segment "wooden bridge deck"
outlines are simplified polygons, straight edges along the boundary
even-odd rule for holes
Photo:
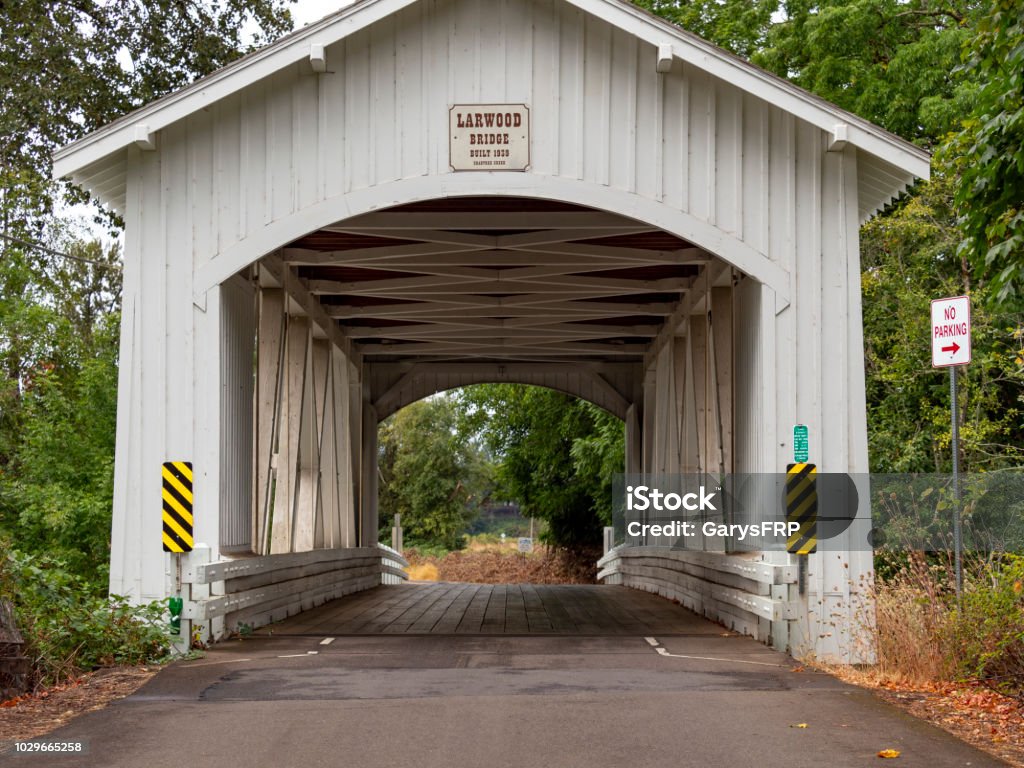
[[[665,598],[623,587],[602,585],[497,585],[415,582],[391,586],[382,586],[330,602],[262,629],[258,634],[291,635],[466,634],[637,635],[668,634],[708,634],[722,629]]]

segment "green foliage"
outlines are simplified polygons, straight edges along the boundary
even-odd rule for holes
[[[1024,557],[1011,557],[1004,563],[997,562],[988,566],[974,583],[968,584],[963,596],[962,607],[956,615],[953,625],[953,653],[959,672],[966,677],[980,680],[1001,691],[1013,694],[1024,694]]]
[[[822,2],[795,0],[784,3],[784,19],[767,30],[765,47],[753,56],[753,61],[832,102],[910,140],[932,145],[952,128],[971,97],[973,86],[956,70],[961,47],[969,35],[968,26],[980,3],[974,0],[827,0]]]
[[[69,242],[65,247],[73,254],[92,259],[98,263],[29,261],[32,254],[22,254],[6,265],[0,264],[0,279],[19,285],[20,291],[0,298],[0,362],[6,374],[0,394],[0,533],[7,532],[25,552],[52,552],[97,589],[105,587],[109,548],[117,380],[119,273],[113,269],[118,253],[116,249],[103,250],[97,243]]]
[[[972,102],[976,87],[973,76],[957,69],[962,49],[980,5],[978,0],[761,0],[634,0],[636,4],[837,104],[904,137],[926,145],[934,145],[955,127]]]
[[[542,537],[551,544],[576,549],[600,544],[601,527],[611,521],[611,475],[624,469],[624,427],[621,421],[586,402],[549,389],[511,384],[487,384],[464,388],[460,393],[460,399],[467,411],[463,431],[480,435],[499,462],[498,477],[503,495],[520,502],[523,514],[544,520],[548,526]]]
[[[484,455],[476,445],[458,434],[458,417],[454,400],[447,394],[413,403],[384,421],[379,428],[379,468],[382,480],[379,495],[380,527],[383,536],[389,532],[394,515],[400,512],[406,541],[411,545],[430,545],[453,549],[461,548],[463,534],[475,515],[489,488],[489,469]]]
[[[688,2],[677,0],[634,0],[635,4],[738,55],[749,58],[763,47],[767,31],[771,24],[773,14],[777,12],[781,4],[779,0],[692,0]]]
[[[1024,8],[1018,0],[995,0],[981,21],[967,51],[969,72],[983,83],[963,131],[946,150],[946,154],[959,165],[960,175],[955,191],[964,238],[962,247],[982,275],[991,275],[995,288],[992,300],[1004,302],[1011,297],[1019,299],[1024,291],[1024,134]]]
[[[283,0],[228,0],[214,3],[207,0],[156,0],[145,2],[86,0],[22,0],[0,4],[0,128],[0,230],[35,230],[27,224],[50,211],[56,188],[50,180],[52,151],[132,110],[221,67],[243,54],[242,28],[254,21],[256,45],[273,39],[290,30],[293,22]]]
[[[862,228],[862,285],[871,470],[875,472],[947,472],[951,465],[948,373],[930,368],[930,299],[969,292],[972,299],[973,363],[959,371],[960,427],[964,471],[986,471],[1024,464],[1024,352],[1024,317],[1007,307],[991,309],[991,285],[972,282],[970,268],[956,252],[959,239],[952,202],[953,178],[940,174],[888,214],[874,219]]]
[[[166,656],[170,647],[162,605],[155,603],[143,606],[131,606],[125,598],[96,596],[90,583],[68,571],[62,562],[49,556],[30,556],[4,547],[5,552],[0,560],[0,593],[12,599],[18,624],[26,641],[25,653],[31,661],[33,682],[37,685],[56,683],[100,666],[116,664],[135,664],[158,660]]]

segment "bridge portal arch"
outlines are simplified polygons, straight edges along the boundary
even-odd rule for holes
[[[186,590],[186,618],[218,636],[240,621],[260,623],[399,573],[376,546],[375,439],[378,418],[446,377],[534,376],[601,399],[627,422],[627,468],[640,471],[780,471],[789,459],[791,425],[805,423],[821,471],[865,472],[867,451],[857,225],[929,171],[925,152],[620,0],[507,0],[498,25],[486,0],[364,0],[58,151],[54,173],[75,181],[125,217],[126,231],[110,589],[143,601]],[[860,589],[871,574],[871,552],[810,557],[806,593],[792,594],[789,556],[765,553],[760,567],[712,557],[673,566],[695,607],[714,616],[740,616],[740,626],[779,646],[850,658],[851,647],[824,626],[853,624]],[[469,170],[455,151],[451,115],[455,107],[517,106],[529,111],[514,170]],[[161,466],[166,460],[193,463],[195,551],[182,559],[162,551]]]

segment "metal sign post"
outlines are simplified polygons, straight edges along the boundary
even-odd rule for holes
[[[956,366],[950,366],[951,418],[952,479],[953,499],[953,524],[956,594],[959,602],[962,592],[962,538],[960,509],[961,505],[959,482],[959,436],[957,383]]]
[[[971,363],[971,332],[970,301],[967,295],[933,300],[931,304],[932,367],[949,367],[950,371],[953,516],[954,558],[956,589],[958,603],[962,593],[962,535],[960,510],[958,401],[956,367]]]

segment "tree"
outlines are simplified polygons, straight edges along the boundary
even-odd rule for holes
[[[512,384],[487,384],[464,388],[459,396],[465,411],[463,433],[479,435],[499,462],[497,473],[503,494],[518,501],[525,515],[545,520],[547,524],[545,536],[550,543],[571,548],[595,546],[601,542],[601,527],[611,523],[611,480],[614,473],[624,471],[624,427],[621,421],[593,405],[565,394],[544,388]]]
[[[785,18],[767,30],[765,47],[753,55],[753,61],[830,101],[899,135],[927,146],[934,145],[955,126],[973,95],[974,84],[957,69],[961,47],[970,34],[970,24],[980,4],[977,0],[796,0],[785,3]]]
[[[964,124],[964,130],[946,150],[947,157],[959,162],[960,177],[956,187],[956,199],[963,235],[962,250],[973,261],[980,275],[991,276],[995,288],[993,300],[1020,299],[1024,290],[1024,8],[1018,0],[994,0],[989,11],[981,20],[967,50],[967,70],[983,83],[974,108]]]
[[[254,22],[254,45],[272,39],[292,27],[285,0],[228,1],[215,3],[204,0],[133,2],[126,0],[23,0],[0,3],[0,232],[0,535],[6,532],[24,551],[55,551],[98,588],[105,586],[111,499],[120,290],[119,252],[82,238],[51,212],[56,200],[84,201],[84,194],[50,179],[54,149],[239,57],[248,49],[241,36],[246,22]]]
[[[976,87],[970,74],[959,70],[960,52],[982,3],[976,0],[634,0],[639,5],[736,54],[910,140],[932,146],[953,129],[970,104]]]
[[[869,435],[872,472],[948,472],[951,466],[949,392],[948,376],[930,365],[930,299],[969,292],[972,298],[973,363],[959,371],[962,467],[967,472],[989,471],[1024,465],[1024,316],[1007,307],[991,308],[992,285],[972,281],[970,267],[956,251],[960,237],[953,208],[954,175],[940,167],[931,183],[922,186],[887,215],[875,218],[862,229],[862,278]]]
[[[781,0],[693,0],[689,2],[678,0],[634,0],[635,4],[738,55],[749,59],[764,46],[766,34],[772,23],[772,17],[779,11]]]
[[[291,29],[291,16],[285,7],[287,0],[155,0],[142,3],[125,0],[20,0],[0,3],[0,171],[0,232],[23,234],[39,227],[40,217],[51,211],[56,189],[50,180],[52,151],[132,110],[223,66],[242,55],[249,48],[242,40],[242,28],[254,21],[254,46],[271,40]]]
[[[64,240],[62,245],[69,257],[48,261],[33,254],[8,251],[18,257],[0,269],[0,278],[19,287],[18,293],[4,292],[0,302],[0,360],[6,373],[0,395],[0,534],[6,532],[25,552],[46,552],[64,559],[73,570],[98,588],[106,586],[115,430],[120,279],[118,248],[77,240]]]
[[[489,468],[485,455],[473,441],[464,439],[458,432],[456,404],[451,397],[444,395],[412,403],[384,421],[379,428],[379,467],[382,479],[379,495],[380,525],[382,531],[388,530],[395,514],[400,513],[407,541],[452,549],[461,548],[463,534],[475,515],[490,486]]]

